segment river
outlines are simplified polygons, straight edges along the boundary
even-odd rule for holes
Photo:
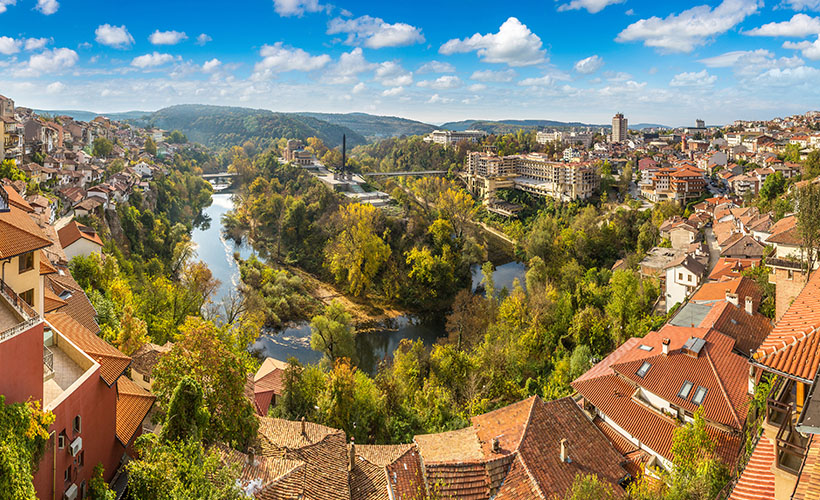
[[[236,245],[233,241],[224,237],[221,230],[221,216],[233,208],[232,195],[225,193],[213,194],[213,203],[202,212],[210,223],[193,228],[192,239],[197,248],[198,258],[206,263],[215,277],[220,280],[221,285],[215,294],[214,301],[218,303],[236,289],[240,279],[238,266],[233,256],[237,251],[244,260],[254,252],[246,245]],[[356,336],[358,367],[373,374],[381,361],[398,347],[400,341],[405,338],[413,340],[421,339],[429,346],[440,337],[446,335],[444,314],[426,316],[406,315],[384,322],[378,327]],[[249,349],[262,355],[284,360],[292,356],[304,363],[317,362],[322,355],[310,348],[310,328],[307,323],[295,325],[280,332],[264,331]],[[514,261],[497,267],[494,276],[495,287],[512,289],[514,279],[518,278],[523,283],[525,265]],[[474,266],[472,279],[474,289],[481,282],[482,274],[479,266]]]

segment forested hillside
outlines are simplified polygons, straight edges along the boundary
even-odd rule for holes
[[[180,130],[191,140],[215,148],[229,147],[249,141],[260,147],[265,147],[274,138],[285,137],[305,140],[310,137],[319,137],[323,142],[332,146],[341,145],[343,135],[347,136],[348,145],[353,146],[367,143],[364,136],[348,128],[330,123],[308,116],[301,116],[272,112],[267,110],[233,107],[198,105],[179,105],[161,109],[134,122],[140,126],[149,127],[153,126],[168,130]]]
[[[368,138],[383,138],[407,135],[423,135],[437,129],[436,126],[421,122],[393,116],[381,116],[362,113],[347,113],[343,114],[327,113],[298,113],[298,116],[315,118],[333,124],[349,128]]]

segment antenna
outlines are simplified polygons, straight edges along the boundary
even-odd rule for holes
[[[346,136],[347,135],[343,134],[342,145],[342,160],[341,171],[343,174],[346,170]]]

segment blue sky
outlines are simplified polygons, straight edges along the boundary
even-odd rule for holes
[[[363,112],[402,116],[435,123],[463,119],[533,118],[606,123],[617,110],[625,113],[632,123],[688,124],[701,117],[713,125],[739,119],[770,118],[820,108],[820,0],[704,0],[698,1],[578,0],[361,2],[341,0],[251,0],[228,3],[220,1],[0,0],[0,92],[25,106],[49,109],[84,109],[98,111],[152,110],[178,103],[241,105],[283,111]]]

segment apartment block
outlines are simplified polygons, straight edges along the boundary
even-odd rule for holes
[[[535,153],[500,157],[492,153],[483,153],[475,152],[469,154],[466,167],[465,179],[469,190],[489,204],[494,200],[497,189],[517,189],[541,196],[547,196],[562,201],[584,200],[590,197],[600,186],[600,176],[595,167],[587,163],[575,162],[571,163],[551,161],[546,155]]]
[[[478,130],[452,131],[447,130],[435,130],[423,139],[427,142],[431,142],[435,144],[440,144],[446,147],[456,144],[461,141],[477,142],[488,134],[486,132]]]

